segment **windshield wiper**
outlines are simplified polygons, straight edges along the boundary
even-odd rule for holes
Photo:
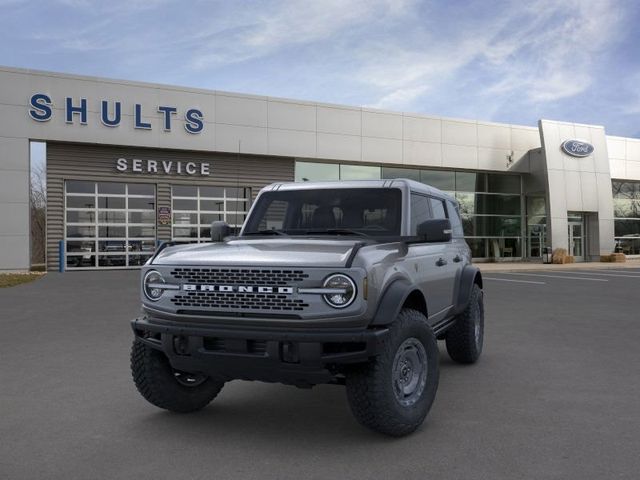
[[[332,228],[333,229],[320,230],[314,231],[306,231],[305,233],[310,235],[317,234],[342,235],[355,235],[365,237],[369,237],[369,235],[365,233],[350,229]]]
[[[279,230],[271,229],[267,229],[263,230],[260,230],[251,232],[247,232],[243,234],[243,236],[252,235],[276,235],[287,236],[287,234]]]

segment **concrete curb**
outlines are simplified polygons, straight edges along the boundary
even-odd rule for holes
[[[490,273],[530,271],[554,271],[558,272],[570,270],[608,270],[612,269],[616,270],[640,268],[640,259],[632,259],[622,263],[595,262],[591,262],[567,264],[546,264],[522,262],[504,263],[477,263],[475,264],[483,273],[492,272]]]

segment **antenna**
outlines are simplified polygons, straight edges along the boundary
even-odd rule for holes
[[[236,168],[236,198],[238,198],[239,194],[238,195],[239,189],[239,169],[240,161],[241,145],[241,141],[239,138],[238,143],[237,159]],[[237,227],[238,223],[238,210],[236,205],[235,221],[234,222],[236,226],[236,230],[237,228],[239,231],[239,227]],[[246,203],[245,204],[245,211],[246,209]],[[243,191],[243,197],[245,196]],[[246,198],[245,201],[246,202]]]

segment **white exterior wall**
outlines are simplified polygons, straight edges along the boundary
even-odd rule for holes
[[[527,153],[541,147],[539,128],[425,116],[414,114],[241,94],[0,67],[0,215],[3,220],[0,224],[0,269],[26,269],[29,265],[29,233],[28,206],[29,184],[29,140],[62,141],[200,151],[237,152],[240,141],[242,153],[285,156],[332,161],[418,167],[433,167],[478,170],[531,172],[539,170],[539,165],[528,164],[541,156]],[[548,122],[546,147],[551,198],[552,240],[554,246],[567,244],[560,232],[566,233],[566,210],[590,210],[599,212],[601,224],[601,250],[613,243],[610,178],[640,179],[640,140],[604,136],[604,128]],[[579,163],[558,153],[561,140],[575,137],[589,139],[596,149],[593,160]],[[49,94],[53,105],[53,118],[45,122],[34,121],[28,114],[30,97],[36,93]],[[122,102],[122,121],[118,127],[107,127],[100,122],[100,104],[102,100]],[[77,114],[72,125],[65,122],[64,109],[66,96],[72,97],[75,104],[86,97],[88,105],[88,124],[81,125]],[[205,130],[198,134],[190,134],[184,128],[184,112],[191,107],[202,110]],[[160,105],[177,107],[172,130],[167,132],[162,129],[163,116],[156,109]],[[135,129],[133,113],[135,103],[142,104],[143,120],[152,124],[151,130]],[[610,167],[607,149],[611,152]]]

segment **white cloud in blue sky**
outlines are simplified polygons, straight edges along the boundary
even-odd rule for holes
[[[640,35],[636,26],[640,20],[640,7],[636,1],[594,0],[458,1],[366,0],[264,1],[62,0],[38,1],[0,0],[0,64],[21,67],[347,104],[438,115],[532,125],[540,118],[606,125],[607,133],[640,137]]]

